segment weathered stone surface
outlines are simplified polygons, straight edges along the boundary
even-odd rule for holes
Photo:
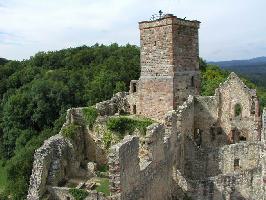
[[[129,93],[124,92],[120,92],[116,94],[109,100],[105,101],[96,104],[96,107],[101,116],[108,115],[114,115],[117,113],[129,113],[129,104],[127,98],[127,94]]]
[[[139,23],[140,33],[141,52],[140,56],[141,60],[141,75],[139,81],[132,81],[130,91],[132,100],[130,103],[132,113],[144,115],[158,120],[162,120],[166,112],[175,109],[184,102],[189,95],[194,95],[199,93],[199,84],[200,86],[198,55],[199,57],[198,40],[198,35],[199,21],[190,21],[177,18],[171,15],[168,15],[163,18],[153,21],[148,22],[144,21]]]

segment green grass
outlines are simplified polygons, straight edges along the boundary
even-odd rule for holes
[[[62,129],[62,133],[63,137],[71,139],[74,139],[76,135],[79,130],[80,126],[74,124],[70,124],[68,125]]]
[[[100,183],[100,185],[96,187],[96,191],[98,192],[102,192],[103,193],[107,196],[111,195],[110,194],[109,183],[110,185],[109,180],[108,178],[99,178],[99,181],[96,182]]]
[[[7,180],[6,171],[4,167],[2,165],[3,163],[0,159],[0,194],[2,193],[5,188]]]
[[[98,116],[98,112],[96,108],[91,106],[86,108],[85,108],[81,111],[83,111],[83,114],[87,124],[88,124],[90,129],[92,129],[95,122]]]
[[[86,191],[81,189],[71,188],[69,191],[69,193],[73,196],[75,200],[83,200],[90,194]]]
[[[141,118],[126,116],[122,116],[118,117],[111,117],[107,122],[107,129],[114,132],[119,134],[122,139],[126,133],[127,134],[131,135],[137,128],[143,136],[144,135],[146,134],[146,128],[154,122],[153,120],[146,118]]]

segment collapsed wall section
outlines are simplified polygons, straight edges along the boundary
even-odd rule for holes
[[[83,177],[87,175],[84,171],[81,166],[87,163],[84,162],[92,161],[101,164],[105,164],[106,162],[105,154],[97,143],[91,137],[89,128],[87,126],[83,114],[83,108],[75,108],[67,110],[66,120],[61,129],[60,133],[46,140],[42,146],[35,151],[32,173],[30,180],[30,184],[27,199],[32,200],[36,200],[42,198],[47,192],[47,188],[49,187],[51,191],[59,191],[60,195],[64,190],[60,190],[55,187],[63,185],[66,180],[70,178],[79,176]],[[127,99],[127,93],[122,92],[116,94],[109,100],[97,104],[96,107],[98,113],[103,116],[108,115],[113,115],[116,113],[128,113],[129,105]],[[62,134],[63,129],[68,127],[71,123],[78,127],[73,138],[71,139],[63,137]],[[61,198],[65,195],[69,196],[69,194],[64,194]]]
[[[126,136],[122,142],[112,147],[111,150],[109,164],[111,187],[112,196],[118,196],[124,200],[149,199],[170,199],[171,195],[171,175],[172,171],[171,166],[171,157],[165,158],[165,151],[164,153],[165,146],[163,142],[163,138],[164,130],[162,125],[154,124],[149,127],[145,144],[150,157],[146,160],[139,160],[139,139],[135,136]]]
[[[67,177],[71,177],[72,175],[77,173],[77,170],[81,161],[84,157],[80,153],[84,147],[83,140],[84,139],[82,133],[83,132],[82,127],[79,128],[76,139],[71,144],[71,141],[65,138],[61,134],[62,129],[71,123],[81,124],[80,119],[74,109],[70,109],[67,111],[66,122],[63,126],[59,134],[51,137],[47,140],[44,143],[40,148],[35,151],[34,158],[32,173],[30,180],[30,185],[29,187],[27,199],[31,200],[35,200],[39,199],[43,196],[47,189],[47,185],[55,186],[61,184]],[[79,149],[74,144],[79,143]]]

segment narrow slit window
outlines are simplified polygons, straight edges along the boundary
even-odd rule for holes
[[[240,160],[237,158],[238,159],[234,159],[234,169],[238,169],[239,168],[239,164]]]
[[[136,83],[133,83],[133,92],[134,94],[137,90],[137,88]]]
[[[195,85],[194,76],[192,76],[191,79],[191,86],[194,87]]]
[[[133,114],[136,114],[137,110],[136,112],[136,105],[133,105]]]

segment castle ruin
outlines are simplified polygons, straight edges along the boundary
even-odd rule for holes
[[[95,108],[99,114],[93,126],[87,124],[83,110],[87,108],[73,108],[68,110],[67,119],[59,134],[50,138],[35,152],[34,161],[27,200],[48,199],[75,200],[70,191],[73,187],[87,191],[87,200],[97,199],[102,200],[238,200],[266,200],[266,110],[260,115],[259,103],[256,91],[248,88],[235,73],[231,73],[227,80],[216,89],[214,96],[199,96],[200,82],[198,36],[199,22],[181,19],[169,14],[159,19],[139,23],[141,44],[141,74],[140,79],[131,81],[129,93],[123,92],[114,95],[112,99],[96,104]],[[106,124],[110,118],[117,118],[126,113],[129,119],[146,117],[152,119],[154,123],[148,126],[144,135],[135,130],[133,134],[127,134],[121,139],[112,142],[108,149],[104,144],[104,139],[107,131]],[[98,175],[97,167],[104,165],[108,166],[108,174],[104,176],[109,182],[110,194],[107,195],[97,191],[93,187]],[[74,123],[76,127],[74,137],[70,139],[63,136],[64,128]]]

